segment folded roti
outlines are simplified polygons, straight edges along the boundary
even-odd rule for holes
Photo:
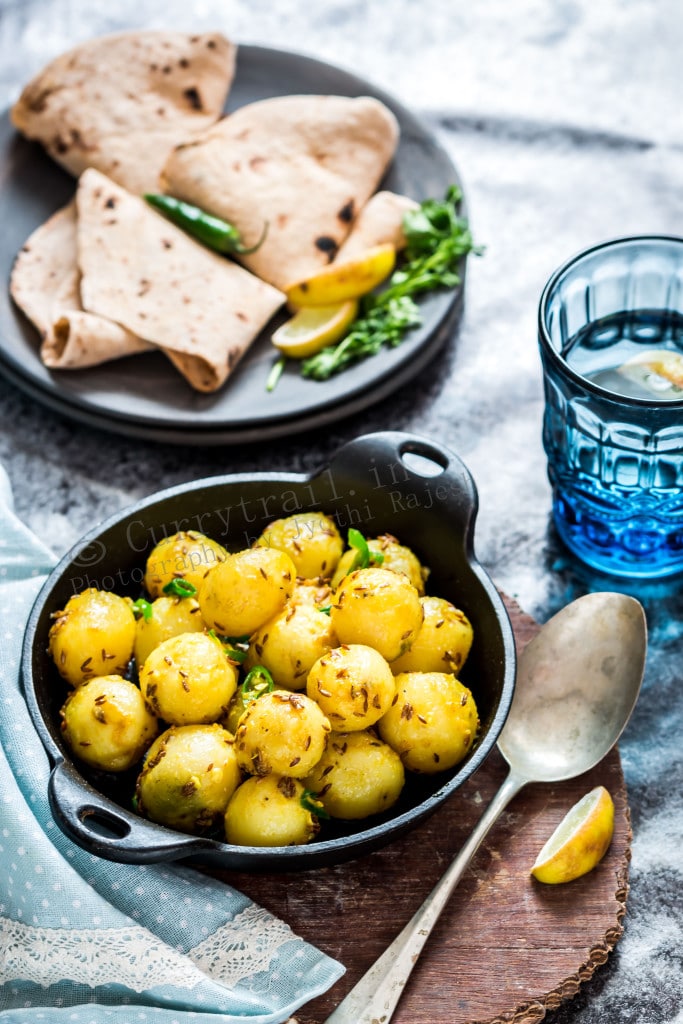
[[[284,295],[231,260],[210,251],[152,209],[142,198],[135,197],[93,168],[81,175],[76,198],[78,214],[78,260],[82,275],[80,292],[85,310],[113,319],[135,334],[161,347],[194,388],[208,393],[221,387],[253,340],[284,301]]]
[[[151,348],[150,344],[111,320],[83,311],[80,295],[80,274],[77,263],[76,224],[75,204],[71,202],[52,216],[31,235],[17,256],[10,278],[10,292],[16,303],[37,328],[42,339],[40,354],[44,364],[52,369],[72,369],[92,366]]]
[[[86,167],[95,167],[133,192],[158,191],[159,173],[167,155],[175,145],[212,124],[221,114],[234,75],[236,47],[219,33],[192,34],[150,30],[123,33],[89,40],[53,60],[25,88],[10,112],[13,123],[27,138],[41,142],[54,159],[77,177]]]
[[[294,95],[263,100],[241,107],[204,132],[202,136],[177,147],[168,158],[161,177],[164,190],[236,225],[246,246],[256,243],[267,221],[268,235],[256,252],[240,259],[256,275],[282,289],[322,268],[335,257],[359,210],[375,191],[395,151],[399,135],[396,118],[386,106],[374,98]]]
[[[380,191],[371,197],[359,213],[347,238],[341,247],[336,258],[337,263],[354,258],[366,250],[380,244],[391,243],[398,251],[406,246],[406,240],[403,229],[403,216],[407,212],[418,208],[419,204],[411,198],[388,191]]]

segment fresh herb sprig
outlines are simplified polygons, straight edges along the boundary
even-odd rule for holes
[[[325,380],[363,358],[376,354],[384,347],[395,347],[402,342],[408,329],[421,323],[422,316],[413,296],[441,288],[456,287],[460,282],[460,261],[468,252],[481,253],[481,248],[475,246],[467,221],[458,212],[462,191],[453,184],[447,191],[443,200],[426,199],[419,207],[404,214],[403,227],[406,239],[405,262],[393,272],[386,288],[364,298],[362,312],[347,335],[339,342],[302,361],[301,370],[303,376],[317,380]]]

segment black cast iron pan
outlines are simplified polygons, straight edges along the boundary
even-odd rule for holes
[[[328,465],[312,476],[284,473],[220,476],[178,486],[149,497],[93,529],[60,561],[37,597],[25,634],[22,667],[23,686],[32,718],[53,764],[48,793],[56,822],[77,844],[106,859],[137,863],[192,859],[240,870],[281,870],[308,869],[357,857],[387,843],[432,813],[467,780],[492,750],[504,723],[512,697],[515,669],[514,637],[504,603],[474,554],[473,539],[478,497],[470,474],[457,455],[431,441],[404,433],[386,432],[365,435],[341,447]],[[135,775],[117,776],[92,771],[73,757],[61,738],[58,713],[67,691],[46,650],[52,613],[62,608],[70,596],[91,585],[138,597],[146,555],[161,538],[180,529],[198,529],[234,550],[248,546],[272,518],[318,508],[334,516],[343,535],[353,525],[369,537],[390,531],[411,548],[431,570],[427,591],[451,600],[468,614],[474,629],[474,643],[461,678],[473,691],[481,717],[481,735],[466,760],[449,772],[431,777],[411,776],[397,805],[382,817],[349,824],[326,824],[318,839],[306,846],[264,848],[232,846],[214,839],[189,836],[145,821],[132,811],[130,801]]]

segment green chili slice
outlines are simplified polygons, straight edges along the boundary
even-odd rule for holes
[[[275,687],[273,678],[268,670],[263,666],[257,665],[250,670],[241,685],[242,696],[245,703],[257,699],[264,694],[273,691]]]
[[[139,598],[133,603],[132,607],[133,613],[136,619],[142,618],[146,622],[152,618],[153,614],[153,608],[151,603],[143,598]]]
[[[248,637],[232,638],[227,638],[219,636],[214,629],[210,629],[207,634],[220,643],[228,659],[242,665],[248,654],[248,646],[244,643],[249,639]]]
[[[305,790],[300,798],[300,804],[303,808],[319,818],[329,820],[330,816],[324,807],[323,803],[315,793],[309,790]]]
[[[268,223],[265,222],[259,239],[253,246],[245,247],[242,243],[238,229],[227,221],[208,213],[200,208],[171,196],[160,194],[145,194],[146,201],[175,224],[214,251],[227,255],[247,255],[256,251],[263,243],[268,232]]]
[[[197,588],[189,581],[181,577],[171,580],[162,588],[164,594],[181,598],[185,598],[194,597],[197,593]]]
[[[322,606],[318,608],[318,611],[329,616],[331,613],[331,605],[325,605],[327,606]]]

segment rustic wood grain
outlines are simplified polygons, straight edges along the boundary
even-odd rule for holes
[[[487,836],[434,930],[416,966],[393,1019],[396,1024],[532,1024],[572,996],[605,960],[620,936],[627,895],[631,832],[626,790],[618,752],[615,748],[595,769],[567,783],[526,787],[511,803]],[[331,990],[301,1009],[290,1024],[321,1024],[418,908],[463,842],[505,776],[506,765],[496,750],[470,781],[431,818],[387,848],[349,863],[319,870],[287,875],[255,875],[212,871],[287,921],[297,933],[346,965],[347,973]],[[616,812],[614,839],[606,856],[592,873],[565,886],[543,886],[530,878],[529,869],[544,842],[572,804],[593,786],[604,784],[613,796]],[[509,601],[518,648],[522,648],[539,626]]]

